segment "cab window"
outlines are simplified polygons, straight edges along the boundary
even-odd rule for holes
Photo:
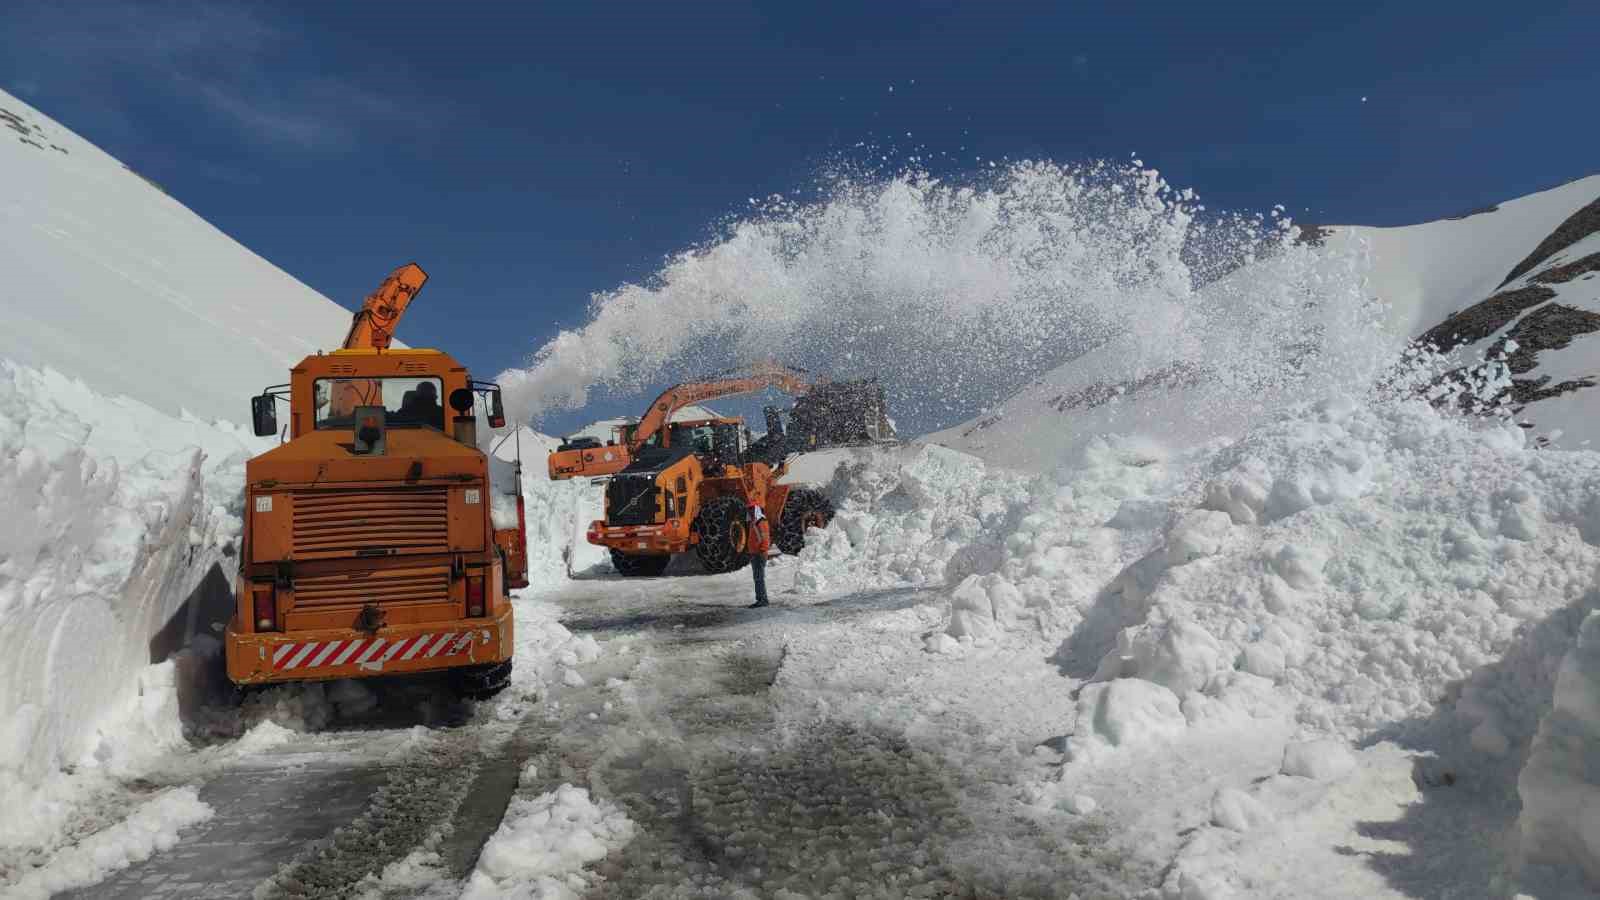
[[[382,405],[386,411],[385,420],[388,427],[428,427],[444,431],[444,411],[441,403],[442,385],[440,378],[337,378],[317,379],[313,385],[316,429],[352,428],[354,424],[354,411],[357,406]]]

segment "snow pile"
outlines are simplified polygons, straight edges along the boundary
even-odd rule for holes
[[[1186,701],[1185,714],[1203,717],[1210,703],[1227,701],[1223,679],[1238,671],[1272,681],[1295,702],[1299,722],[1319,732],[1359,737],[1427,718],[1450,687],[1500,659],[1548,617],[1582,600],[1592,588],[1600,555],[1592,544],[1594,504],[1600,504],[1600,460],[1590,455],[1526,451],[1518,429],[1443,418],[1423,404],[1332,400],[1288,410],[1278,421],[1215,454],[1202,469],[1202,484],[1181,498],[1198,509],[1174,516],[1160,546],[1131,566],[1107,596],[1125,626],[1098,665],[1100,678],[1138,677],[1164,685]],[[1485,753],[1505,752],[1505,739],[1525,742],[1534,726],[1526,694],[1468,680],[1463,714],[1476,720],[1478,745]]]
[[[337,344],[348,329],[351,314],[243,247],[110,156],[12,96],[0,90],[0,117],[14,117],[31,135],[0,141],[0,269],[8,273],[0,293],[0,357],[32,368],[53,368],[81,379],[101,393],[127,395],[174,417],[189,413],[243,423],[248,418],[248,396],[283,380],[288,368],[305,356]],[[386,272],[372,272],[374,286]]]
[[[1561,663],[1556,682],[1553,709],[1542,722],[1530,758],[1518,781],[1523,807],[1521,822],[1523,852],[1531,862],[1579,864],[1593,881],[1600,882],[1600,609],[1585,616],[1577,643]]]
[[[1043,476],[1009,474],[941,448],[927,448],[909,461],[847,466],[831,488],[842,511],[801,556],[797,585],[817,591],[909,584],[945,584],[951,615],[933,651],[1049,640],[1064,674],[1089,680],[1079,694],[1061,792],[1088,767],[1115,765],[1126,753],[1184,753],[1192,741],[1261,742],[1280,748],[1284,776],[1334,781],[1352,768],[1347,743],[1387,738],[1450,749],[1452,770],[1507,788],[1522,764],[1523,826],[1530,857],[1595,863],[1594,824],[1582,799],[1600,787],[1593,763],[1600,745],[1600,679],[1592,672],[1593,636],[1578,642],[1578,626],[1600,597],[1600,455],[1528,447],[1523,430],[1502,421],[1445,415],[1423,401],[1372,394],[1288,405],[1239,437],[1169,453],[1137,438],[1101,439],[1075,461]],[[1262,819],[1251,803],[1229,793],[1207,814],[1230,829],[1251,829]],[[1268,813],[1311,802],[1286,786],[1283,798],[1257,797]]]
[[[618,807],[608,801],[593,802],[588,791],[565,783],[554,791],[533,797],[514,796],[500,826],[485,845],[462,896],[463,900],[492,900],[496,898],[529,898],[533,900],[575,900],[593,889],[594,877],[584,869],[631,842],[636,826]],[[519,780],[524,792],[537,780],[531,764]]]
[[[802,553],[795,583],[801,590],[815,593],[870,587],[943,583],[955,553],[999,526],[1013,506],[1026,498],[1021,479],[1003,475],[988,479],[982,460],[942,448],[927,446],[903,462],[894,454],[871,455],[841,465],[827,489],[837,513],[831,526],[823,533],[812,532]]]
[[[0,846],[26,843],[55,833],[68,811],[68,780],[61,771],[118,773],[179,738],[172,663],[147,670],[157,649],[164,655],[193,636],[194,616],[173,622],[210,573],[230,570],[226,558],[239,532],[243,461],[258,449],[256,442],[230,427],[168,417],[137,401],[100,396],[77,380],[0,361],[0,645],[8,649],[0,659],[0,790],[20,813],[0,820]],[[164,629],[176,632],[161,650],[153,639]]]
[[[604,548],[587,543],[586,534],[589,523],[603,517],[603,488],[583,478],[552,481],[548,476],[546,457],[560,444],[560,440],[520,426],[516,433],[495,436],[490,448],[492,467],[498,485],[512,482],[510,460],[515,460],[520,448],[523,470],[521,486],[525,508],[530,589],[537,591],[555,588],[572,576],[610,564]],[[496,501],[510,507],[500,514],[514,524],[515,496],[507,496]]]
[[[603,651],[593,635],[575,635],[559,621],[565,610],[556,604],[536,599],[534,590],[517,593],[513,600],[516,622],[514,664],[512,682],[518,696],[526,698],[538,695],[557,682],[577,687],[584,683],[577,668],[597,660]]]
[[[1119,567],[1155,543],[1166,510],[1159,497],[1172,492],[1171,481],[1183,471],[1164,451],[1148,442],[1112,437],[1085,446],[1074,468],[1033,476],[988,467],[979,459],[935,445],[916,446],[910,453],[876,453],[841,465],[828,489],[838,514],[826,530],[812,533],[799,559],[795,586],[804,592],[949,585],[953,588],[952,636],[979,640],[1028,623],[1061,627],[1077,619]]]
[[[6,896],[20,900],[43,900],[58,893],[98,883],[110,874],[173,847],[181,831],[212,818],[214,813],[210,806],[199,800],[195,788],[183,787],[165,791],[146,802],[125,819],[80,841],[50,858],[46,865],[28,872],[17,882],[6,887]]]

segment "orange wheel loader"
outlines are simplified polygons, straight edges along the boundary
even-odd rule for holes
[[[673,413],[692,403],[776,387],[798,397],[814,389],[800,371],[763,361],[740,373],[726,373],[671,387],[654,400],[638,423],[621,426],[613,444],[570,444],[551,453],[546,463],[552,481],[576,477],[606,478],[605,518],[591,523],[585,536],[589,543],[608,547],[614,567],[625,576],[662,575],[673,555],[693,550],[707,572],[733,572],[748,562],[745,528],[747,504],[760,503],[775,526],[774,543],[784,554],[797,554],[803,549],[806,529],[826,526],[833,516],[832,506],[817,488],[780,484],[789,447],[777,409],[766,408],[767,436],[752,445],[740,418],[712,418],[673,422]]]
[[[235,614],[226,629],[225,651],[228,676],[237,686],[445,671],[462,694],[482,698],[508,684],[514,643],[510,590],[527,585],[525,532],[518,465],[513,485],[491,484],[489,458],[477,445],[478,412],[492,429],[505,426],[499,387],[473,380],[462,364],[439,350],[391,348],[392,329],[428,276],[414,264],[397,269],[358,311],[343,348],[307,357],[290,371],[290,380],[251,399],[255,434],[279,435],[277,404],[287,399],[288,417],[282,444],[246,463],[245,518]]]

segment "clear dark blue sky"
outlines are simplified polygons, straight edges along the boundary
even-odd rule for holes
[[[934,154],[936,174],[957,176],[977,158],[1123,159],[1135,151],[1177,186],[1195,188],[1212,208],[1264,209],[1281,202],[1304,221],[1402,224],[1461,212],[1600,170],[1599,2],[1234,3],[420,3],[49,3],[8,0],[0,29],[0,84],[117,156],[229,234],[331,298],[352,306],[393,266],[416,259],[434,278],[402,328],[407,342],[451,349],[483,377],[520,362],[558,328],[581,325],[590,293],[648,276],[668,253],[705,241],[752,197],[805,188],[828,161],[853,154],[858,143]]]

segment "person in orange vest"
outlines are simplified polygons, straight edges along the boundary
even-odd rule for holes
[[[764,573],[767,555],[771,545],[770,524],[761,506],[752,501],[747,509],[746,538],[746,549],[750,556],[750,565],[754,582],[756,601],[749,608],[761,608],[769,606]]]

